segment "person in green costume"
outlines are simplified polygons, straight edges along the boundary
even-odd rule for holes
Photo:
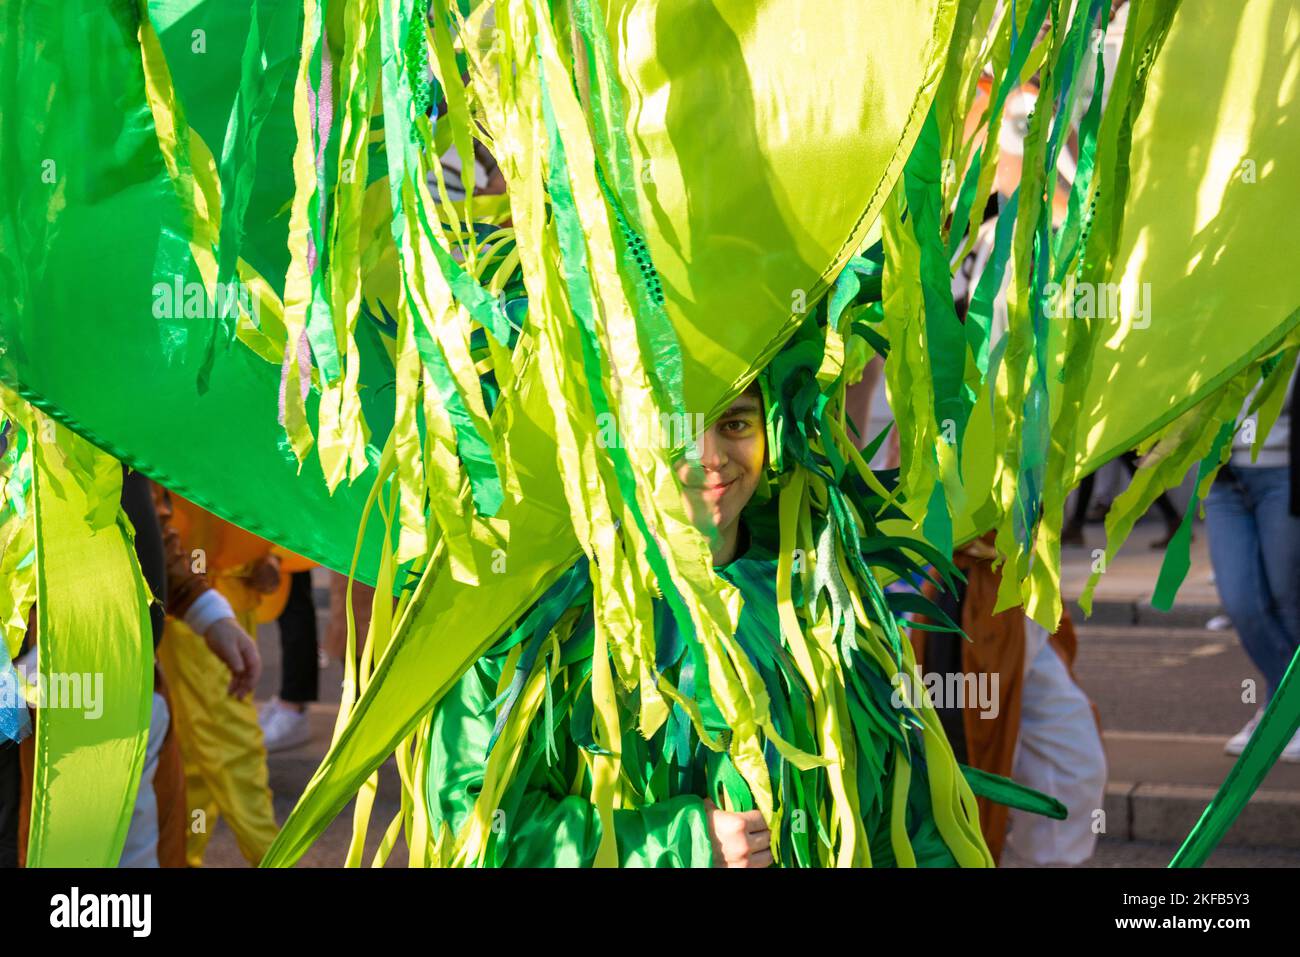
[[[425,798],[436,844],[453,848],[445,860],[460,864],[517,867],[592,866],[604,828],[591,794],[589,755],[600,752],[591,732],[593,620],[586,558],[582,559],[541,598],[519,628],[487,652],[437,706],[430,725]],[[769,744],[765,754],[774,792],[784,804],[775,839],[726,751],[706,748],[680,702],[649,741],[637,732],[637,692],[618,695],[626,799],[612,814],[620,866],[708,867],[816,866],[827,861],[828,838],[821,811],[831,794],[824,769],[798,770]],[[756,384],[740,396],[676,464],[691,519],[708,535],[716,572],[740,590],[744,603],[735,639],[764,678],[778,732],[797,747],[816,753],[815,705],[781,637],[777,596],[778,559],[774,501],[755,499],[769,466],[763,395]],[[848,684],[856,745],[855,778],[868,848],[863,862],[879,865],[993,866],[979,830],[974,802],[956,798],[943,811],[962,826],[943,832],[937,822],[929,780],[934,763],[943,764],[947,778],[960,777],[947,741],[923,743],[918,723],[891,706],[891,678],[871,656],[856,654]],[[697,702],[705,731],[725,742],[728,730],[712,700],[699,646],[691,635],[683,634],[661,600],[655,600],[656,665],[686,698]],[[540,656],[546,660],[545,703],[537,707],[518,753],[514,773],[494,807],[477,809],[490,824],[478,845],[466,851],[467,823],[481,802],[492,749],[504,746],[503,730],[512,709],[519,707],[526,676],[535,672]]]

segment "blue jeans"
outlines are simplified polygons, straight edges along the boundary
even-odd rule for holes
[[[1269,699],[1274,693],[1300,643],[1300,520],[1289,513],[1289,469],[1285,467],[1235,467],[1215,480],[1206,499],[1206,522],[1210,554],[1218,591],[1247,654],[1264,677]]]

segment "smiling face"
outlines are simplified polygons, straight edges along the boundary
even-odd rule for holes
[[[675,465],[688,510],[695,525],[709,538],[715,566],[734,560],[739,532],[739,517],[757,487],[765,462],[766,442],[761,396],[757,387],[753,387],[733,403]]]

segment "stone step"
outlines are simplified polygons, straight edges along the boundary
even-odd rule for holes
[[[1179,845],[1197,822],[1231,768],[1234,759],[1222,752],[1226,736],[1166,733],[1109,731],[1104,736],[1110,774],[1106,792],[1104,841],[1139,841]],[[1277,763],[1221,842],[1221,846],[1300,849],[1300,764]]]

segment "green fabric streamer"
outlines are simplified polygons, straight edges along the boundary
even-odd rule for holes
[[[588,51],[588,79],[591,86],[590,102],[596,144],[613,179],[614,189],[610,190],[601,167],[597,167],[598,176],[627,245],[625,253],[634,260],[637,268],[624,268],[636,286],[639,326],[645,337],[651,359],[649,366],[665,407],[676,412],[685,411],[682,390],[682,354],[680,342],[664,308],[664,293],[649,249],[645,243],[645,229],[641,222],[635,185],[636,177],[626,130],[626,115],[610,42],[601,18],[594,15],[590,0],[575,0],[573,7],[574,20]]]
[[[1056,799],[1004,777],[962,764],[961,770],[975,795],[1006,806],[1038,814],[1056,820],[1066,820],[1068,815],[1066,806]]]
[[[1170,868],[1190,868],[1202,866],[1278,760],[1282,751],[1300,729],[1300,652],[1293,659],[1249,742],[1198,821],[1171,861]]]
[[[995,231],[994,245],[971,299],[965,319],[966,338],[983,382],[989,378],[990,362],[991,324],[995,300],[1002,287],[1018,212],[1019,190],[1017,189],[1001,206]]]
[[[1038,32],[1047,13],[1048,0],[1033,0],[1026,13],[1024,24],[1012,41],[1010,58],[989,111],[988,127],[991,132],[989,138],[976,153],[972,164],[966,173],[953,214],[949,235],[948,252],[950,257],[956,254],[969,226],[973,207],[978,198],[983,203],[984,197],[977,197],[978,187],[985,164],[985,153],[994,149],[1007,97],[1021,82],[1021,76]]]
[[[904,169],[903,181],[910,220],[920,251],[920,272],[924,304],[926,342],[934,391],[934,416],[946,441],[949,428],[959,456],[974,394],[964,383],[965,357],[964,332],[955,312],[951,289],[951,276],[940,232],[943,216],[940,182],[940,142],[936,114],[931,111]]]
[[[252,0],[248,32],[243,52],[239,87],[226,130],[219,166],[222,194],[221,230],[218,245],[218,282],[224,285],[234,282],[252,184],[257,169],[256,154],[261,127],[294,58],[302,15],[289,4],[276,4],[270,14],[262,15],[257,0]],[[238,314],[222,296],[216,301],[218,323],[213,329],[198,376],[200,392],[209,388],[216,348],[227,348],[233,340]]]
[[[1225,448],[1230,450],[1232,438],[1236,430],[1235,422],[1227,421],[1221,426],[1207,455],[1199,465],[1193,494],[1186,508],[1178,529],[1169,542],[1151,601],[1152,607],[1166,612],[1172,608],[1177,592],[1190,568],[1190,548],[1193,520],[1201,498],[1202,489],[1223,462]]]

